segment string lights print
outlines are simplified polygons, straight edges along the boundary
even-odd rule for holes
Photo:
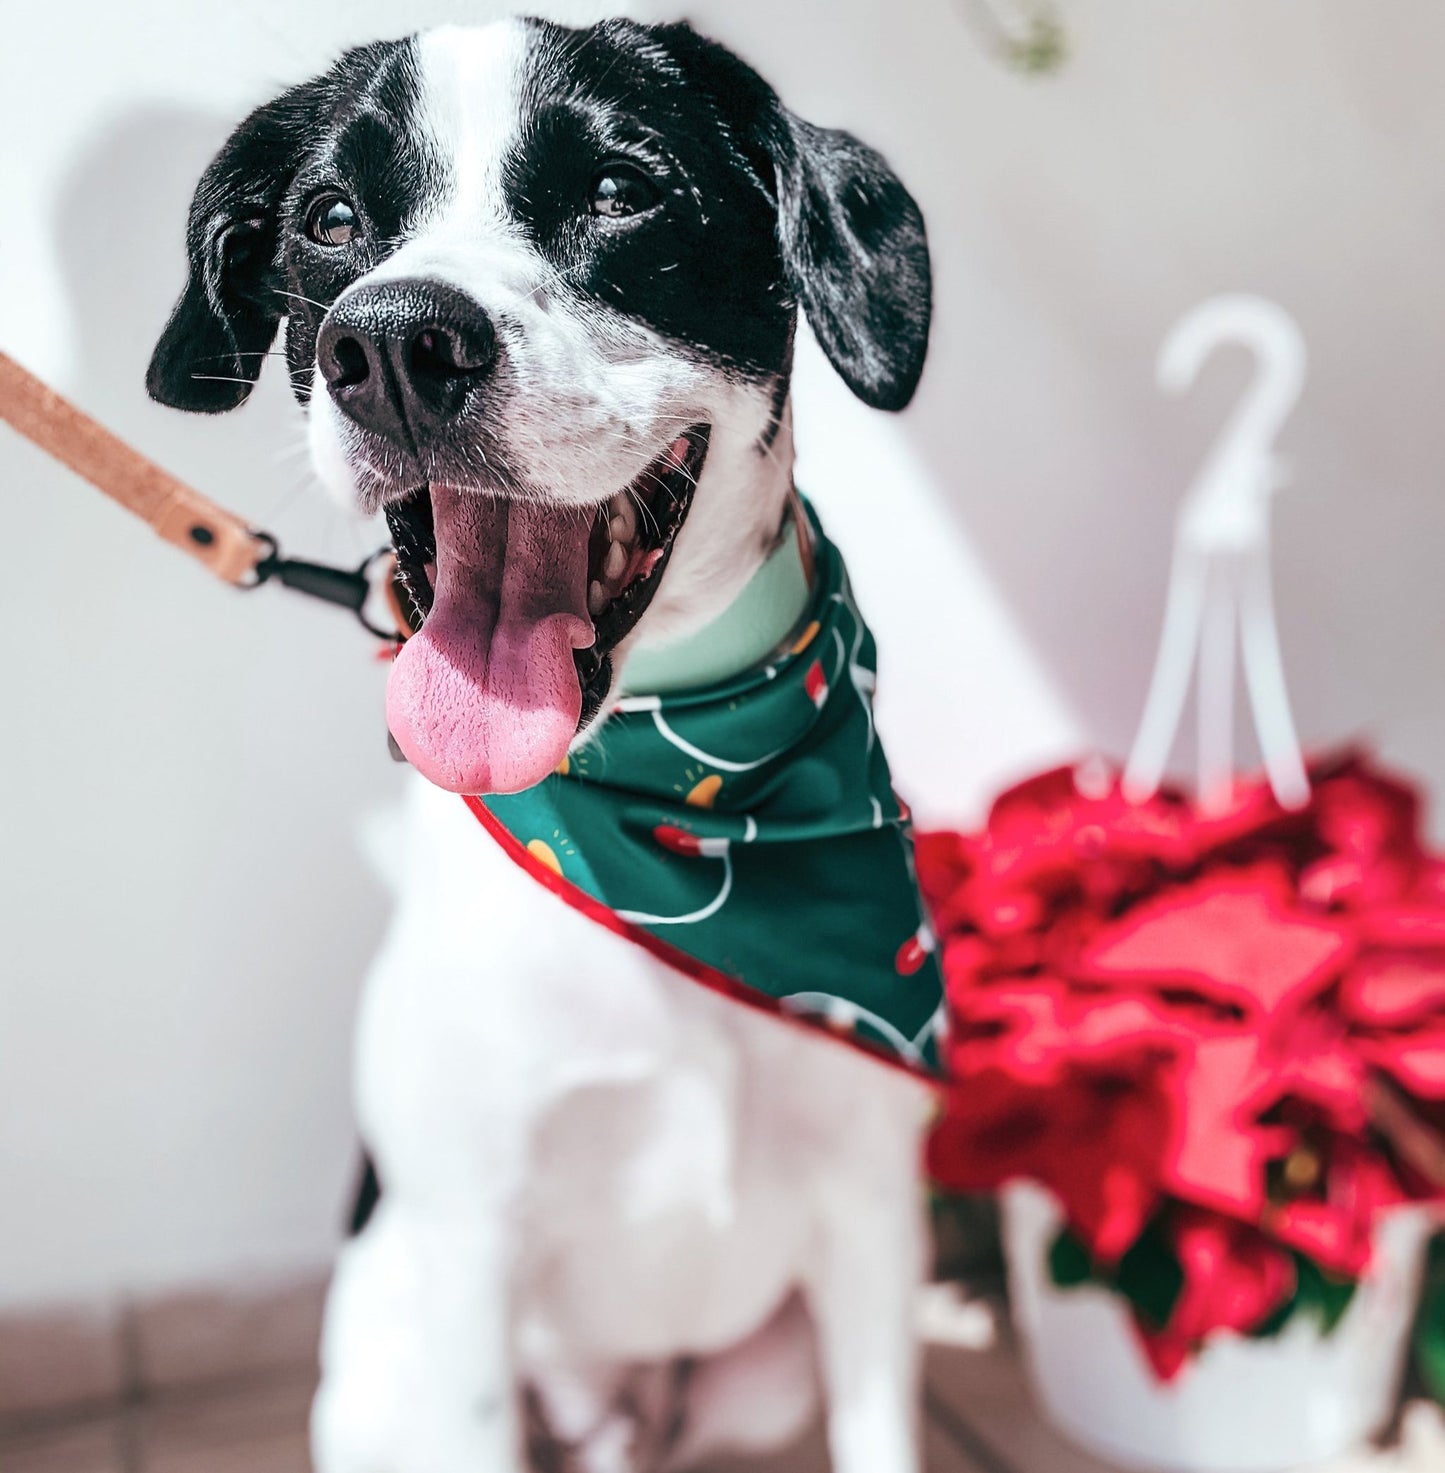
[[[721,989],[822,1027],[918,1071],[933,1072],[942,992],[932,933],[917,892],[909,813],[895,794],[873,719],[876,647],[854,601],[842,562],[809,507],[815,546],[815,582],[798,638],[772,661],[710,686],[661,695],[640,693],[620,698],[598,740],[577,752],[544,782],[524,792],[468,800],[489,828],[560,895],[639,939],[653,938],[691,959]]]

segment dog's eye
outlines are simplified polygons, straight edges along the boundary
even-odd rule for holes
[[[660,191],[651,178],[638,166],[625,162],[614,162],[604,167],[593,179],[590,190],[590,210],[595,215],[609,217],[627,216],[641,213],[653,207],[660,200]]]
[[[331,247],[340,247],[351,243],[360,233],[360,224],[353,208],[345,198],[334,192],[319,197],[309,208],[306,218],[306,233],[316,243]]]

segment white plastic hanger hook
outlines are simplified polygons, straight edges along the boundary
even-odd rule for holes
[[[1250,436],[1269,449],[1299,396],[1304,382],[1307,355],[1303,337],[1295,321],[1275,303],[1256,295],[1235,294],[1213,297],[1195,307],[1174,326],[1161,347],[1157,371],[1160,388],[1179,394],[1191,388],[1204,362],[1220,345],[1237,344],[1251,348],[1262,367],[1252,395],[1241,405],[1240,418],[1248,417]]]
[[[1303,388],[1307,356],[1303,337],[1294,321],[1277,304],[1255,296],[1229,295],[1209,299],[1184,316],[1163,342],[1156,372],[1161,389],[1178,394],[1190,388],[1207,358],[1219,347],[1234,345],[1251,348],[1259,366],[1253,381],[1218,437],[1188,496],[1180,531],[1204,552],[1242,551],[1268,544],[1268,499],[1284,478],[1274,450],[1275,441]]]
[[[1197,652],[1199,740],[1197,793],[1205,810],[1226,808],[1232,797],[1234,661],[1236,628],[1258,738],[1273,791],[1282,805],[1296,808],[1308,801],[1308,784],[1288,702],[1275,625],[1269,567],[1269,501],[1284,477],[1273,443],[1303,389],[1307,354],[1298,325],[1276,304],[1255,296],[1231,295],[1209,299],[1184,316],[1167,337],[1157,362],[1160,386],[1175,393],[1190,388],[1207,356],[1223,344],[1250,347],[1259,363],[1254,380],[1213,445],[1180,510],[1163,632],[1144,715],[1124,776],[1125,795],[1140,802],[1158,790],[1180,723]]]

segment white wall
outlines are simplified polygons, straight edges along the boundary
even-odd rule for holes
[[[997,783],[1087,739],[1117,752],[1131,733],[1152,658],[1173,507],[1240,383],[1243,363],[1215,363],[1188,402],[1162,401],[1151,386],[1156,342],[1182,309],[1217,289],[1260,289],[1297,314],[1312,345],[1312,380],[1286,441],[1298,478],[1277,509],[1280,616],[1301,727],[1315,741],[1366,729],[1435,784],[1445,777],[1445,701],[1437,669],[1444,622],[1445,310],[1439,284],[1445,229],[1445,100],[1437,81],[1445,14],[1432,0],[1397,0],[1388,13],[1350,0],[1073,0],[1073,59],[1059,78],[1027,80],[1000,68],[946,0],[698,0],[690,15],[749,54],[802,113],[851,127],[891,155],[924,205],[936,254],[938,319],[933,357],[917,406],[896,422],[860,410],[808,352],[798,387],[802,474],[844,544],[884,645],[883,722],[902,781],[932,817],[972,815]],[[0,607],[7,643],[0,749],[0,1304],[38,1301],[324,1261],[355,1164],[346,1085],[349,1022],[360,973],[385,921],[388,900],[355,842],[364,818],[394,805],[402,778],[385,757],[380,668],[347,620],[269,591],[246,598],[219,588],[25,446],[0,431],[0,506],[8,539]],[[244,107],[319,67],[341,43],[503,8],[458,0],[251,0],[243,7],[142,0],[129,6],[29,6],[7,17],[0,59],[0,342],[166,464],[311,554],[356,558],[371,542],[307,487],[295,415],[275,381],[231,419],[193,422],[144,402],[142,368],[179,280],[182,213],[196,175]]]

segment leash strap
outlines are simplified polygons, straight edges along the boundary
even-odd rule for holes
[[[273,579],[298,592],[350,610],[370,632],[389,643],[401,640],[410,632],[395,587],[395,560],[389,549],[374,554],[353,570],[282,557],[275,539],[177,479],[37,378],[14,359],[0,351],[0,419],[148,525],[159,537],[198,561],[215,576],[236,587],[253,588]],[[366,611],[374,588],[379,588],[395,628],[386,630],[373,622]]]
[[[145,522],[163,539],[196,559],[222,580],[241,587],[257,583],[257,566],[275,553],[274,543],[252,531],[246,523],[177,479],[54,391],[9,356],[0,351],[0,419]]]

